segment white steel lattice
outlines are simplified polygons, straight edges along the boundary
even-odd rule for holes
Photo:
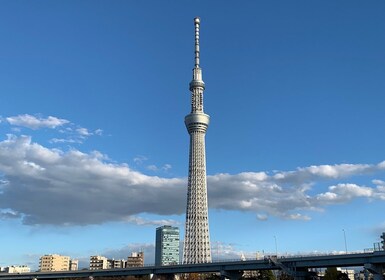
[[[201,263],[206,263],[211,262],[211,254],[208,215],[207,190],[206,167],[205,144],[205,135],[209,122],[209,116],[203,112],[203,99],[204,83],[202,79],[202,72],[199,63],[199,30],[200,22],[199,18],[194,18],[195,28],[195,67],[193,70],[193,78],[190,84],[190,90],[192,94],[191,101],[191,113],[185,117],[185,123],[190,135],[189,168],[186,219],[183,260],[184,264]]]

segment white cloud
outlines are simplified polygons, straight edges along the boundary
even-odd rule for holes
[[[385,181],[376,179],[372,180],[373,184],[377,185],[378,186],[385,186]]]
[[[290,214],[286,216],[287,219],[292,220],[302,220],[306,221],[310,220],[310,217],[309,216],[298,213],[294,213],[296,214]]]
[[[257,214],[257,219],[261,221],[265,221],[268,220],[268,215],[264,214]]]
[[[73,139],[69,139],[57,138],[53,138],[48,142],[53,143],[73,143],[71,144],[76,143],[81,143],[81,141]]]
[[[103,134],[103,130],[101,129],[96,129],[94,132],[95,135],[99,135],[99,136]]]
[[[162,178],[158,176],[149,176],[133,170],[125,164],[113,164],[108,162],[108,157],[97,151],[85,153],[75,149],[65,152],[58,149],[50,149],[33,142],[30,137],[9,135],[0,145],[0,209],[7,209],[0,217],[22,217],[25,224],[83,225],[103,223],[109,221],[122,221],[144,225],[173,224],[172,220],[162,220],[149,221],[140,217],[140,213],[148,213],[162,216],[183,214],[185,210],[186,192],[186,178]],[[271,175],[265,172],[246,172],[233,175],[227,174],[218,174],[208,177],[209,207],[217,209],[254,212],[258,220],[266,220],[270,215],[284,219],[301,220],[310,220],[310,211],[319,211],[332,204],[348,203],[356,198],[385,200],[385,188],[382,180],[372,180],[374,187],[362,186],[352,183],[344,183],[334,184],[325,191],[317,191],[315,186],[321,181],[351,178],[352,176],[382,173],[384,167],[382,163],[376,165],[348,164],[314,166],[299,168],[294,171],[279,172]],[[138,157],[135,161],[140,162],[145,161],[146,157]]]
[[[361,164],[343,164],[329,165],[311,166],[303,168],[299,168],[295,171],[279,172],[274,175],[274,179],[283,183],[292,183],[316,180],[335,179],[345,178],[346,177],[356,175],[360,175],[372,173],[385,168],[381,163],[377,165]]]
[[[172,226],[176,226],[180,223],[174,220],[167,219],[155,220],[150,220],[135,216],[129,216],[123,219],[124,222],[140,225],[159,226],[168,225]]]
[[[125,165],[105,163],[98,153],[85,154],[77,150],[72,150],[66,153],[48,149],[31,141],[30,137],[20,137],[11,136],[6,140],[0,143],[0,171],[9,184],[3,186],[0,198],[0,209],[8,208],[24,215],[24,223],[31,224],[92,224],[115,220],[121,220],[132,215],[146,212],[162,215],[179,214],[183,212],[184,200],[179,199],[185,195],[184,179],[165,179],[157,177],[151,177],[134,171]],[[174,201],[171,205],[167,202]]]
[[[81,144],[89,137],[96,135],[101,136],[104,132],[100,129],[96,129],[95,131],[91,131],[87,128],[81,127],[69,122],[68,120],[62,119],[56,117],[50,116],[46,118],[39,116],[35,116],[27,114],[22,114],[24,115],[19,115],[5,118],[6,121],[12,126],[10,130],[14,133],[20,133],[23,127],[29,128],[33,130],[37,130],[43,128],[57,129],[56,131],[62,135],[59,137],[55,137],[49,140],[50,143],[57,144],[67,143],[74,144]]]
[[[162,166],[162,170],[167,171],[171,169],[172,167],[172,165],[168,164],[166,164]]]
[[[148,165],[146,168],[149,170],[156,172],[159,171],[163,171],[167,172],[168,170],[172,168],[173,167],[169,164],[166,164],[161,167],[159,167],[155,165],[151,164],[153,165]]]
[[[155,248],[154,244],[144,243],[132,243],[118,249],[108,249],[100,254],[108,258],[121,259],[128,259],[126,258],[132,254],[130,253],[137,252],[144,252],[144,261],[146,265],[154,265],[155,261]]]
[[[93,134],[89,132],[88,129],[84,128],[80,127],[82,128],[77,128],[76,130],[79,135],[82,136],[87,137]]]
[[[137,156],[133,159],[134,163],[139,165],[144,164],[142,163],[148,160],[148,158],[142,155],[138,155],[140,156]]]
[[[158,167],[155,165],[149,165],[148,164],[147,169],[153,171],[158,171]]]
[[[60,119],[52,116],[47,117],[49,118],[43,118],[34,116],[27,114],[23,114],[25,115],[20,115],[16,116],[8,117],[5,119],[12,125],[20,126],[22,127],[26,127],[34,130],[42,128],[55,128],[69,123],[69,121],[64,119]]]

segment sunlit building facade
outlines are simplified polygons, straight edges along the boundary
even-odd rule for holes
[[[49,271],[69,271],[70,269],[70,258],[69,256],[65,256],[54,254],[50,254],[52,255],[45,255],[40,258],[39,266],[39,270],[42,272]]]

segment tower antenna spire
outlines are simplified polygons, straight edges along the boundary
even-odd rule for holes
[[[199,17],[195,17],[194,19],[195,29],[195,67],[197,68],[201,67],[199,66],[200,62],[200,57],[199,40],[200,23],[200,19]]]

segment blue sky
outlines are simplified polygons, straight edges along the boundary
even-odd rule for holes
[[[205,84],[205,112],[212,117],[206,138],[210,226],[213,257],[238,258],[241,253],[253,258],[257,252],[288,254],[345,251],[344,230],[349,252],[371,248],[385,229],[385,78],[385,3],[381,1],[79,1],[0,1],[0,121],[0,228],[2,244],[0,266],[27,264],[36,269],[40,255],[56,253],[68,255],[86,265],[90,255],[98,254],[113,258],[126,258],[130,252],[144,249],[147,263],[153,263],[155,228],[164,224],[178,225],[183,233],[187,183],[189,137],[183,121],[190,109],[190,94],[188,89],[194,61],[194,17],[201,16],[201,63]]]

